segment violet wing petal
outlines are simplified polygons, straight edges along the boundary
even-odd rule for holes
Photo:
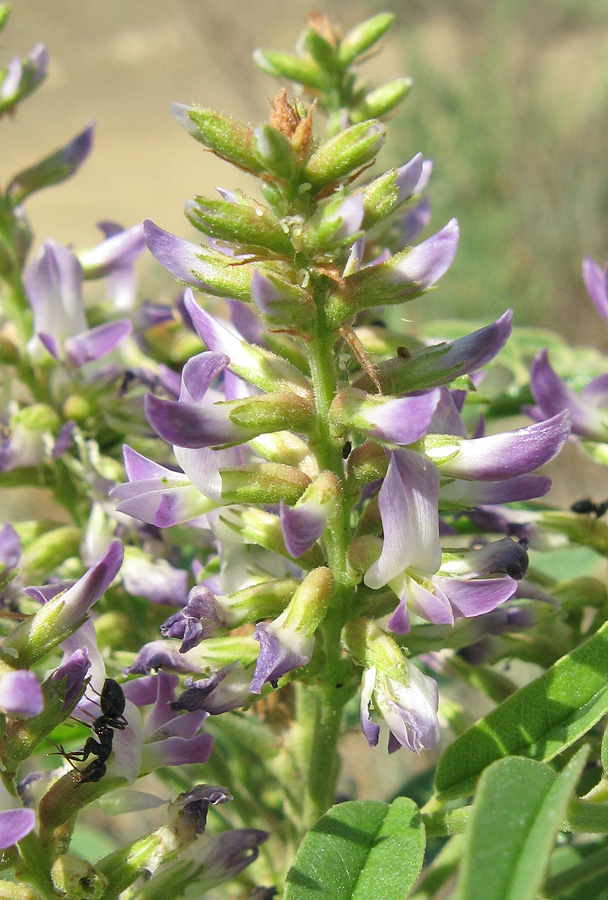
[[[424,393],[401,398],[390,399],[368,411],[360,413],[373,425],[373,433],[375,438],[398,444],[407,445],[419,440],[426,432],[439,402],[440,394],[439,388]]]
[[[0,679],[0,706],[7,714],[28,717],[36,716],[42,712],[44,704],[41,687],[37,677],[34,673],[28,670],[19,670],[3,675]]]
[[[445,504],[454,504],[464,508],[471,508],[482,505],[501,504],[512,502],[534,499],[545,495],[551,489],[551,480],[548,476],[532,475],[522,475],[495,482],[476,482],[456,479],[440,487],[440,508]]]
[[[13,526],[6,521],[0,530],[0,564],[3,568],[0,570],[0,574],[15,569],[19,564],[21,557],[21,546],[19,536]]]
[[[202,400],[214,379],[229,365],[230,359],[225,354],[212,351],[205,351],[189,359],[182,370],[181,387],[179,401],[191,401],[198,402]]]
[[[143,745],[141,773],[147,773],[163,766],[176,766],[205,763],[209,759],[213,746],[213,738],[208,734],[200,734],[193,738],[188,739],[175,736]]]
[[[145,398],[144,404],[145,414],[151,426],[164,440],[173,445],[192,449],[244,442],[250,435],[248,430],[233,424],[230,420],[226,408],[216,404],[205,406],[199,403],[178,401],[163,400],[149,393]]]
[[[267,681],[274,685],[281,676],[294,669],[307,665],[310,661],[314,647],[314,638],[296,634],[287,628],[273,627],[273,623],[260,623],[254,631],[254,638],[260,642],[260,651],[254,674],[249,687],[249,692],[259,694]]]
[[[564,411],[549,419],[514,431],[473,440],[465,440],[460,443],[459,452],[451,459],[438,462],[442,473],[454,477],[498,481],[529,473],[553,459],[560,451],[568,438],[571,420],[569,411]]]
[[[287,506],[282,498],[279,512],[280,518],[281,530],[286,547],[290,555],[294,558],[298,558],[311,548],[326,528],[327,522],[327,514],[319,504],[313,503],[305,503],[295,508]]]
[[[549,363],[547,349],[540,352],[533,362],[531,370],[530,386],[535,399],[545,416],[552,416],[563,410],[570,410],[572,417],[572,429],[573,433],[588,437],[593,436],[604,437],[608,436],[608,432],[604,419],[591,403],[578,395],[568,387],[564,381],[557,375]]]
[[[517,589],[517,582],[508,576],[503,578],[483,579],[471,579],[471,580],[434,576],[433,582],[444,591],[449,598],[456,616],[471,617],[478,616],[489,612],[513,596]]]
[[[202,266],[199,257],[200,249],[197,245],[184,240],[158,227],[151,220],[145,220],[144,225],[144,232],[148,248],[154,257],[170,272],[183,282],[203,290],[208,290],[208,285],[194,273]]]
[[[66,339],[64,343],[64,348],[68,361],[75,367],[79,367],[87,362],[99,359],[111,353],[115,348],[132,330],[131,322],[127,319],[123,319],[104,324],[80,333]]]
[[[372,702],[372,695],[375,682],[376,671],[374,667],[364,670],[361,686],[360,715],[361,727],[364,735],[367,740],[370,747],[376,746],[378,742],[380,730],[379,725],[373,722],[370,716],[370,706]]]
[[[20,841],[35,828],[36,816],[34,809],[18,809],[6,810],[0,812],[0,849],[5,849]]]
[[[449,268],[454,258],[457,249],[459,234],[458,220],[452,219],[446,226],[434,235],[411,249],[399,264],[392,269],[390,276],[392,280],[418,284],[422,289],[427,289],[433,286]]]
[[[419,152],[410,160],[402,166],[398,168],[394,183],[398,194],[398,204],[412,195],[418,184],[422,173],[423,159],[422,153]]]

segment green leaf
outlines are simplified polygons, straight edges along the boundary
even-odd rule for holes
[[[380,897],[384,900],[405,900],[417,878],[422,865],[425,844],[424,829],[416,804],[408,798],[396,798],[391,805],[373,801],[352,801],[337,805],[321,818],[303,840],[287,878],[284,900],[368,900],[372,897]]]
[[[546,764],[517,757],[497,761],[486,770],[480,779],[473,806],[473,810],[456,897],[461,900],[534,900],[542,883],[557,833],[564,818],[568,804],[584,766],[588,753],[587,746],[576,754],[558,777]]]
[[[444,799],[472,794],[476,780],[485,768],[496,760],[511,755],[523,756],[543,761],[550,760],[585,734],[608,710],[608,622],[593,637],[559,660],[538,679],[517,692],[458,738],[446,750],[439,763],[435,780],[436,790]]]

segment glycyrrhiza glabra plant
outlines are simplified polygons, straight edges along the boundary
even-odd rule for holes
[[[128,671],[137,674],[161,667],[189,676],[178,707],[218,713],[251,705],[260,696],[285,687],[294,712],[282,729],[285,752],[268,764],[287,793],[289,818],[298,831],[311,826],[334,801],[339,767],[337,749],[346,704],[360,690],[362,728],[371,745],[377,744],[381,721],[388,725],[390,749],[429,750],[439,741],[437,684],[407,649],[413,622],[452,627],[457,619],[483,617],[514,596],[527,567],[526,542],[506,538],[474,549],[442,547],[442,514],[539,497],[548,491],[549,479],[532,473],[558,453],[570,432],[568,412],[510,432],[485,436],[483,419],[471,428],[461,416],[467,389],[508,340],[512,313],[452,343],[408,349],[407,339],[373,323],[379,308],[411,301],[431,290],[450,267],[458,246],[458,225],[454,219],[424,241],[411,245],[428,220],[423,193],[430,167],[419,153],[383,174],[371,174],[385,142],[384,118],[405,96],[410,85],[404,78],[370,91],[356,83],[353,63],[380,39],[393,17],[380,14],[343,37],[322,17],[314,18],[304,37],[306,51],[298,56],[260,51],[255,60],[267,71],[300,83],[306,99],[292,98],[282,89],[271,103],[269,122],[252,127],[209,109],[174,104],[174,116],[199,143],[255,178],[261,198],[221,188],[217,199],[196,198],[186,204],[186,217],[206,238],[199,244],[170,234],[150,220],[145,225],[146,242],[153,255],[187,287],[180,305],[184,320],[201,338],[201,349],[183,368],[178,396],[148,395],[145,408],[149,424],[173,449],[180,471],[125,447],[126,483],[114,489],[118,511],[163,528],[191,523],[203,544],[213,539],[218,555],[200,568],[186,605],[160,628],[166,639],[146,644]],[[321,111],[329,113],[324,137]]]
[[[6,618],[0,619],[0,758],[6,795],[0,798],[1,893],[11,899],[236,896],[260,900],[285,887],[284,900],[318,897],[431,897],[454,871],[462,852],[460,832],[471,822],[459,888],[462,900],[479,900],[474,873],[483,872],[483,890],[500,883],[498,861],[489,880],[475,853],[499,829],[515,834],[492,860],[523,846],[508,872],[513,897],[533,899],[548,863],[551,842],[536,830],[608,833],[604,773],[583,800],[571,799],[589,750],[575,746],[584,736],[608,772],[608,753],[595,725],[608,709],[606,587],[593,577],[560,578],[534,568],[541,550],[558,542],[586,543],[608,555],[607,528],[598,518],[541,508],[551,482],[535,471],[557,454],[572,431],[598,447],[600,415],[584,418],[572,395],[559,382],[541,353],[529,381],[510,313],[448,341],[428,343],[391,325],[400,306],[435,288],[457,253],[458,227],[454,219],[422,238],[431,218],[425,190],[432,165],[414,148],[384,173],[386,118],[410,90],[407,78],[374,89],[359,82],[357,66],[387,31],[393,16],[381,13],[344,35],[321,15],[312,16],[295,55],[261,50],[255,60],[267,72],[297,85],[296,96],[279,90],[265,124],[250,125],[201,107],[175,105],[174,116],[205,148],[252,176],[252,192],[221,189],[213,200],[195,196],[185,207],[199,240],[176,237],[152,222],[126,230],[104,222],[104,241],[94,250],[75,252],[48,239],[34,256],[22,205],[30,192],[72,174],[89,150],[91,132],[12,179],[2,196],[3,324],[0,340],[3,411],[0,487],[43,481],[72,524],[15,522],[0,529],[0,587]],[[421,796],[410,784],[393,803],[337,801],[340,736],[358,722],[368,743],[427,755],[449,728],[457,736],[438,762],[434,787]],[[158,818],[106,851],[83,853],[80,825],[92,803],[109,814],[156,809]],[[139,303],[133,267],[145,238],[152,253],[183,285],[175,308]],[[39,48],[29,60],[10,63],[0,84],[7,110],[41,81],[45,56]],[[496,707],[476,726],[446,687],[448,675],[484,693]],[[548,670],[524,689],[492,663],[519,658]],[[425,829],[428,837],[454,835],[414,888],[423,860]],[[88,278],[106,279],[107,300],[85,313],[83,285]],[[533,424],[500,425],[534,397]],[[604,384],[600,380],[580,397],[593,407]],[[500,352],[498,378],[485,373]],[[515,385],[500,389],[511,363]],[[473,805],[452,807],[476,789]],[[553,875],[547,893],[561,897]]]

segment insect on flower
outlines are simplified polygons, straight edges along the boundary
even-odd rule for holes
[[[594,514],[597,519],[602,518],[608,510],[608,499],[607,499],[600,503],[596,503],[588,498],[584,498],[573,503],[570,508],[572,512],[583,515],[590,514]]]
[[[114,730],[123,730],[128,724],[123,714],[125,707],[125,696],[119,683],[108,677],[104,682],[99,702],[101,713],[92,723],[91,727],[97,736],[98,740],[91,736],[87,740],[83,748],[79,751],[67,752],[59,745],[59,752],[73,767],[76,773],[75,778],[78,783],[95,782],[100,781],[106,772],[106,763],[112,752]],[[83,761],[93,754],[95,758],[83,769],[78,769],[74,764],[74,760]]]

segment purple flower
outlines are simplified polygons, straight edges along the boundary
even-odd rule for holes
[[[484,481],[501,481],[532,472],[555,457],[563,447],[570,433],[571,415],[566,409],[550,418],[514,431],[467,439],[466,430],[450,392],[442,388],[442,398],[424,441],[424,452],[439,468],[443,476]]]
[[[388,470],[379,493],[378,502],[384,537],[381,555],[367,571],[364,580],[367,586],[376,589],[388,584],[400,599],[399,605],[389,620],[389,627],[400,633],[407,633],[409,626],[408,608],[425,619],[436,624],[453,624],[455,615],[468,617],[483,614],[508,599],[516,591],[516,582],[508,576],[497,578],[462,579],[438,575],[442,561],[438,517],[439,472],[432,462],[414,451],[401,450],[391,453]]]
[[[549,362],[548,353],[545,348],[537,356],[532,364],[530,386],[538,407],[529,411],[535,418],[570,414],[572,419],[572,433],[588,440],[603,442],[608,442],[608,375],[602,375],[594,379],[577,394],[569,388],[566,384],[555,372]]]
[[[260,642],[260,651],[254,675],[249,686],[249,692],[257,694],[261,693],[264,683],[269,682],[275,688],[280,677],[290,671],[307,665],[311,660],[314,647],[314,636],[306,634],[279,621],[283,616],[273,622],[269,623],[259,623],[254,632],[254,638]]]
[[[586,289],[598,312],[604,319],[608,320],[608,266],[603,269],[589,256],[585,256],[583,263],[583,278]]]
[[[109,277],[108,293],[117,309],[131,309],[135,303],[137,280],[136,282],[135,261],[144,251],[146,247],[142,223],[125,230],[119,225],[109,222],[102,222],[98,224],[105,236],[105,240],[95,247],[79,254],[79,258],[85,279]]]
[[[5,673],[0,676],[0,708],[8,715],[16,715],[26,717],[33,717],[41,713],[44,706],[43,694],[37,676],[29,670],[17,670],[12,672]]]
[[[35,828],[36,816],[33,809],[23,809],[17,809],[5,810],[0,812],[0,849],[3,850],[19,842]]]
[[[221,483],[217,462],[210,450],[193,451],[188,459],[182,456],[192,474],[198,482],[196,487],[184,472],[171,470],[146,458],[124,444],[123,450],[124,461],[128,482],[117,486],[109,493],[120,500],[115,510],[157,527],[166,527],[191,521],[215,508],[217,503],[210,499],[209,494],[221,495]]]
[[[189,592],[188,601],[184,608],[167,619],[160,627],[161,633],[164,637],[182,639],[180,652],[184,653],[196,646],[204,639],[219,630],[227,626],[228,620],[223,612],[222,607],[213,594],[203,585],[197,585]]]
[[[48,56],[46,48],[43,43],[37,43],[24,61],[17,56],[13,56],[6,67],[6,71],[0,85],[0,111],[4,112],[33,91],[46,77],[48,65]]]
[[[131,330],[131,323],[125,319],[88,329],[82,295],[83,271],[77,257],[69,250],[52,241],[47,241],[43,246],[26,272],[25,281],[27,294],[34,313],[34,329],[37,336],[45,347],[56,359],[76,368],[89,361],[98,359],[110,353]]]
[[[58,644],[64,641],[82,625],[90,608],[104,593],[114,580],[122,564],[123,558],[123,548],[119,541],[112,541],[106,553],[75,583],[65,590],[53,591],[51,600],[43,589],[39,595],[46,603],[36,614],[18,625],[4,640],[4,647],[16,649],[20,659],[29,665],[41,658]]]
[[[231,665],[223,667],[208,678],[196,680],[190,677],[185,679],[185,689],[177,700],[170,704],[172,709],[179,710],[204,710],[210,715],[217,715],[246,705],[249,700],[254,699],[251,695],[249,688],[251,680],[251,672],[245,669],[239,662]]]
[[[437,716],[438,702],[438,689],[435,681],[421,672],[413,663],[403,659],[405,667],[405,677],[402,681],[373,667],[365,670],[362,681],[361,698],[361,726],[370,746],[375,746],[378,742],[379,726],[370,719],[370,708],[371,704],[390,729],[389,752],[393,752],[401,746],[418,753],[425,749],[431,749],[437,745],[440,736]]]
[[[52,674],[49,680],[51,684],[57,684],[63,682],[62,693],[64,709],[73,708],[84,691],[85,681],[91,665],[87,650],[84,646],[75,650]]]

